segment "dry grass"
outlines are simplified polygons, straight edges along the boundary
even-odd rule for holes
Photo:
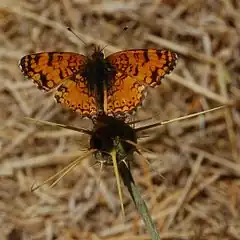
[[[52,189],[43,188],[31,193],[30,188],[35,181],[40,182],[58,171],[71,160],[82,154],[88,143],[88,137],[68,130],[59,129],[48,126],[36,125],[22,118],[28,116],[60,123],[84,127],[91,127],[91,121],[81,119],[74,113],[55,104],[51,95],[39,91],[31,81],[25,81],[16,64],[23,55],[33,52],[62,50],[67,51],[86,52],[86,47],[76,38],[67,31],[65,26],[72,26],[88,44],[107,45],[106,54],[122,49],[155,47],[172,49],[179,54],[179,61],[175,71],[158,89],[150,90],[143,108],[137,112],[137,118],[152,117],[159,120],[165,120],[225,104],[233,104],[240,99],[240,63],[239,59],[240,45],[240,2],[236,0],[184,1],[167,0],[157,1],[111,1],[69,0],[53,1],[48,0],[32,1],[1,1],[0,5],[0,122],[0,239],[91,239],[96,240],[149,239],[126,191],[124,191],[126,221],[122,221],[114,174],[111,168],[104,169],[101,186],[97,186],[98,168],[90,167],[91,163],[87,160]],[[162,239],[240,239],[240,132],[240,119],[239,108],[235,105],[224,110],[144,132],[140,141],[145,148],[150,149],[145,155],[151,163],[149,171],[139,159],[133,168],[133,175],[138,184],[161,233]],[[130,28],[125,34],[118,35],[127,24]]]

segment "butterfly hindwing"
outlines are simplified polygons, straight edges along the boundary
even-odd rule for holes
[[[94,117],[96,116],[98,112],[98,108],[95,93],[89,90],[87,82],[87,79],[80,75],[81,74],[77,74],[72,76],[60,85],[57,90],[55,94],[55,99],[60,103],[79,113],[83,116],[88,117]]]
[[[145,86],[140,84],[137,80],[123,73],[119,72],[115,75],[115,76],[110,87],[109,87],[107,95],[107,114],[117,116],[132,112],[134,109],[142,103],[144,95]]]

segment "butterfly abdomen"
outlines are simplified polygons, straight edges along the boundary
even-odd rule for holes
[[[85,70],[81,75],[85,78],[87,79],[88,88],[90,92],[92,92],[95,96],[97,100],[99,107],[101,108],[103,107],[104,99],[104,89],[107,88],[107,89],[110,87],[111,81],[114,77],[116,73],[116,71],[114,67],[103,58],[101,57],[94,57],[96,58],[89,59],[86,65]]]

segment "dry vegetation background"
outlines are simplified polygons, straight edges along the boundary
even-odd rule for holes
[[[70,26],[89,44],[109,45],[104,53],[109,54],[122,49],[155,47],[171,49],[179,54],[178,66],[159,88],[150,91],[143,107],[137,112],[136,119],[152,117],[156,120],[165,120],[225,104],[230,104],[240,100],[240,2],[236,0],[206,0],[119,1],[69,0],[9,1],[1,0],[0,5],[0,151],[0,239],[16,240],[21,239],[92,239],[96,240],[139,239],[149,239],[126,189],[124,189],[126,220],[122,220],[114,173],[111,168],[106,168],[102,174],[102,182],[99,187],[96,180],[99,173],[99,167],[91,167],[92,162],[87,159],[52,189],[44,187],[30,193],[31,185],[36,181],[41,182],[61,169],[71,160],[84,153],[88,145],[88,137],[75,132],[42,125],[37,125],[22,118],[28,116],[54,122],[91,128],[91,121],[82,119],[76,114],[54,102],[52,95],[39,91],[33,83],[24,79],[17,65],[19,59],[29,53],[43,51],[71,51],[86,53],[87,47],[74,36],[66,30],[66,26]],[[148,169],[139,156],[133,167],[132,173],[149,208],[163,239],[240,239],[240,161],[239,157],[240,145],[240,119],[239,108],[235,105],[230,108],[192,119],[145,131],[139,141],[143,146],[152,151],[144,153],[151,163]],[[129,27],[128,31],[120,34],[125,25]]]

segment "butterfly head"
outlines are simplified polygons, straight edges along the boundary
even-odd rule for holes
[[[95,46],[93,54],[91,56],[92,60],[98,61],[102,61],[104,58],[104,54],[102,50],[99,46]]]

